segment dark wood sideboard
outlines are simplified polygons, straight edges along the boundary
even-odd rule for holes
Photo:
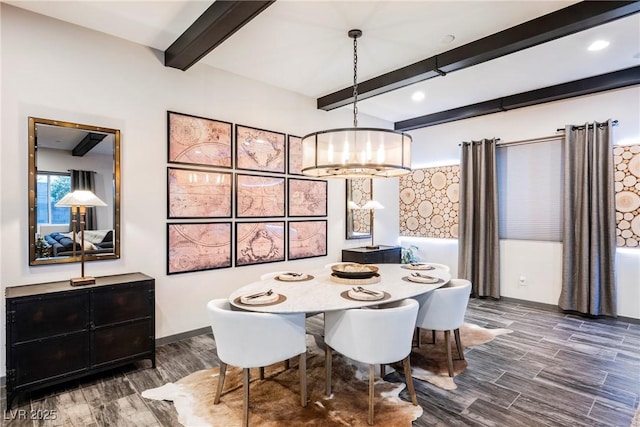
[[[369,249],[365,247],[361,247],[342,250],[342,262],[355,262],[363,264],[390,263],[401,263],[401,247],[397,246],[385,246],[381,245],[376,249]]]
[[[149,359],[155,369],[155,280],[141,272],[118,275],[97,277],[94,285],[72,287],[68,281],[44,283],[6,288],[6,384],[7,408],[11,408],[13,400],[21,393],[63,382],[132,362],[136,360]]]

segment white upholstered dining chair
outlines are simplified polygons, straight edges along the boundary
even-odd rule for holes
[[[352,359],[369,365],[369,372],[368,423],[373,426],[374,420],[374,381],[376,364],[388,364],[403,360],[405,379],[413,404],[418,405],[411,375],[410,358],[413,331],[418,310],[418,303],[410,298],[398,302],[386,304],[384,308],[372,309],[354,309],[325,312],[325,344],[326,392],[327,396],[331,396],[332,354],[332,349]]]
[[[261,313],[245,311],[233,311],[226,299],[215,299],[208,302],[207,307],[219,359],[221,363],[218,384],[214,404],[219,404],[224,383],[227,365],[243,368],[243,388],[244,392],[243,409],[243,426],[248,426],[249,414],[249,394],[250,368],[267,366],[290,358],[299,355],[299,367],[301,404],[304,408],[307,404],[306,375],[306,344],[305,317],[303,313],[297,314],[283,314]]]
[[[432,329],[432,337],[435,345],[435,331],[444,331],[444,342],[446,349],[449,376],[453,378],[453,363],[450,339],[450,332],[454,331],[456,346],[460,359],[464,360],[464,356],[459,329],[463,324],[471,290],[471,282],[464,279],[451,279],[448,285],[425,294],[414,297],[420,305],[416,322],[419,338],[421,329]]]

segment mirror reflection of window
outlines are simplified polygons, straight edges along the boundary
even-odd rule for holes
[[[39,172],[37,175],[37,219],[38,229],[42,224],[49,225],[68,225],[70,221],[70,209],[65,207],[56,207],[55,204],[65,195],[70,192],[71,186],[71,179],[69,174],[64,174],[49,172]]]

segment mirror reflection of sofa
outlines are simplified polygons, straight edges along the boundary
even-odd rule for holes
[[[47,244],[51,246],[51,256],[55,257],[60,256],[73,256],[74,244],[77,257],[80,253],[81,249],[80,243],[81,239],[80,233],[76,233],[76,237],[74,241],[72,232],[65,233],[57,232],[53,232],[43,236]],[[108,253],[113,253],[113,230],[85,230],[84,242],[85,250],[85,254],[89,255],[93,254]]]

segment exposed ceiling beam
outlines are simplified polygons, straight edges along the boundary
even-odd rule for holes
[[[264,1],[241,1],[217,0],[164,52],[165,66],[176,68],[184,71],[193,65],[272,4],[276,0]]]
[[[640,1],[583,1],[524,23],[437,55],[362,82],[358,82],[358,99],[365,99],[428,79],[475,65],[600,25],[618,19],[640,12]],[[317,107],[327,111],[353,103],[353,87],[348,87],[317,99]]]
[[[469,118],[560,100],[640,84],[640,65],[618,71],[556,85],[508,96],[414,118],[396,122],[394,127],[396,131],[407,131]]]
[[[82,157],[91,150],[103,140],[106,136],[106,134],[93,133],[89,132],[72,150],[72,156],[77,156]]]

